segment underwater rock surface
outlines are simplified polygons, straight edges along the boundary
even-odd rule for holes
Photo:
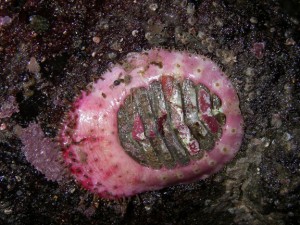
[[[295,1],[289,1],[292,7],[281,1],[241,1],[237,0],[195,1],[58,1],[6,1],[0,3],[0,105],[1,110],[0,127],[0,224],[137,224],[142,217],[145,224],[299,224],[300,217],[299,192],[299,135],[300,106],[299,81],[299,15]],[[107,68],[123,59],[129,52],[138,52],[153,48],[173,49],[206,56],[219,65],[232,83],[240,99],[240,107],[244,120],[245,133],[242,145],[236,157],[220,172],[204,181],[165,188],[161,190],[147,192],[123,201],[104,201],[82,190],[66,173],[62,183],[50,181],[27,161],[22,149],[26,148],[25,144],[44,140],[55,141],[64,116],[76,96],[91,86]],[[17,127],[29,128],[32,123],[37,124],[44,134],[38,137],[30,136],[28,141],[19,139]]]

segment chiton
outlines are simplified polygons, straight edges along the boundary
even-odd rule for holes
[[[185,52],[172,51],[160,49],[155,49],[137,53],[131,53],[119,64],[115,65],[102,75],[89,91],[85,91],[75,100],[72,110],[66,115],[60,135],[63,152],[64,160],[75,178],[84,188],[104,198],[112,199],[132,195],[146,191],[159,189],[175,184],[191,182],[206,178],[223,168],[225,164],[231,160],[239,149],[243,138],[243,121],[239,106],[238,96],[232,84],[227,77],[215,63],[206,57]]]

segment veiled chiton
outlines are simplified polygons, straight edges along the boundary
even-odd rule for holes
[[[160,189],[173,184],[190,182],[206,178],[219,170],[234,157],[241,144],[243,135],[242,118],[237,95],[230,81],[214,62],[204,56],[172,51],[154,49],[145,52],[129,54],[123,62],[114,66],[101,77],[93,86],[91,91],[83,93],[75,102],[72,111],[67,114],[61,134],[61,139],[64,155],[64,159],[74,177],[84,188],[105,198],[116,198],[124,196],[130,196],[144,191]]]

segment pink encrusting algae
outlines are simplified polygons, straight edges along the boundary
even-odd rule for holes
[[[229,80],[216,64],[206,57],[183,52],[154,49],[145,52],[128,54],[121,64],[117,64],[105,73],[101,77],[88,92],[83,92],[73,105],[73,109],[66,116],[61,133],[64,160],[77,181],[86,189],[104,198],[112,199],[132,195],[146,191],[160,189],[175,184],[191,182],[206,178],[220,170],[233,158],[239,149],[243,138],[243,121],[239,107],[239,101],[235,89]]]

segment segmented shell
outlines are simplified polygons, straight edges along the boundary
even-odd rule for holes
[[[90,191],[106,198],[114,198],[133,195],[145,191],[159,189],[173,184],[190,182],[206,178],[210,175],[218,171],[229,161],[233,158],[240,147],[243,135],[243,122],[239,106],[238,97],[230,81],[213,61],[203,56],[180,52],[155,49],[144,52],[129,54],[124,61],[105,73],[94,85],[89,93],[85,92],[75,101],[73,109],[68,115],[61,133],[61,138],[65,161],[77,181]]]

